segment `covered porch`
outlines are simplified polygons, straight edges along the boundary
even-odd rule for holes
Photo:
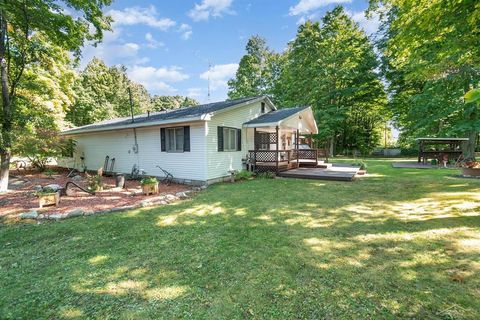
[[[277,173],[305,166],[317,167],[319,152],[316,148],[311,148],[308,140],[303,135],[319,133],[312,111],[310,107],[298,107],[300,108],[281,109],[263,115],[242,125],[247,131],[247,136],[253,137],[253,149],[248,150],[247,159],[247,167],[251,170],[257,172],[273,172]]]

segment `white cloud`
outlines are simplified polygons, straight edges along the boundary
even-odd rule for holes
[[[176,22],[169,18],[158,18],[156,8],[153,6],[149,6],[148,8],[134,7],[129,7],[122,10],[111,10],[106,13],[114,19],[114,25],[132,25],[141,24],[146,25],[157,28],[163,31],[165,31],[172,27],[176,25]]]
[[[378,30],[380,26],[380,18],[378,13],[374,13],[372,16],[367,18],[364,11],[354,12],[350,12],[346,12],[351,16],[353,20],[357,22],[362,29],[368,34],[366,35],[371,35],[378,31]]]
[[[185,23],[182,23],[179,28],[178,31],[179,32],[182,34],[182,38],[185,40],[189,40],[193,33],[191,26]]]
[[[329,5],[332,4],[349,3],[353,1],[351,0],[301,0],[294,6],[290,7],[289,12],[289,14],[293,16],[302,15],[306,14],[310,12]]]
[[[211,90],[216,90],[222,88],[226,88],[228,80],[232,78],[235,74],[238,68],[238,64],[234,63],[230,64],[216,65],[211,68],[211,69],[204,72],[200,75],[200,78],[206,80],[210,80],[210,86]]]
[[[233,0],[204,0],[199,4],[195,4],[194,8],[189,11],[188,16],[192,18],[195,21],[207,21],[211,17],[219,17],[223,14],[234,14],[234,11],[230,8],[232,4]]]
[[[202,93],[203,90],[200,88],[189,88],[187,89],[187,93],[186,95],[191,98],[196,99],[200,97]]]
[[[169,82],[179,82],[187,79],[190,77],[187,74],[183,73],[181,68],[174,66],[157,68],[149,66],[140,66],[136,65],[131,68],[127,70],[128,75],[130,79],[141,84],[145,86],[148,90],[158,94],[169,94],[178,91],[169,84]]]
[[[156,48],[165,46],[163,45],[165,44],[161,42],[156,40],[150,32],[147,32],[145,35],[145,39],[147,42],[147,47],[152,48]]]

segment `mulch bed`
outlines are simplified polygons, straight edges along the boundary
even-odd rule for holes
[[[34,210],[45,215],[49,215],[55,213],[65,213],[76,208],[80,208],[85,211],[97,211],[111,209],[116,207],[120,207],[134,205],[142,201],[157,196],[155,195],[146,196],[142,194],[139,181],[126,181],[125,189],[121,189],[115,188],[115,177],[102,177],[104,190],[96,192],[94,196],[73,187],[68,188],[77,191],[70,196],[62,196],[58,206],[48,206],[41,209],[39,207],[38,199],[35,194],[34,186],[41,185],[57,184],[63,187],[72,179],[67,177],[68,171],[62,168],[52,168],[57,173],[49,177],[37,171],[23,171],[11,170],[10,187],[10,191],[4,194],[0,194],[0,216],[5,216],[16,215],[23,212]],[[189,186],[177,184],[165,185],[160,183],[159,188],[159,193],[175,193],[190,190]],[[85,188],[87,183],[85,175],[81,172],[82,179],[74,182]]]

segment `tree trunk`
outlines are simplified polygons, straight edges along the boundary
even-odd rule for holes
[[[464,150],[464,156],[466,160],[475,160],[475,153],[476,141],[478,133],[478,132],[473,130],[471,131],[470,131],[468,136],[469,140],[465,143]]]
[[[334,137],[331,137],[329,143],[329,156],[332,157],[334,156],[334,144],[335,142]]]
[[[7,23],[4,15],[2,11],[0,11],[0,76],[2,100],[2,115],[0,147],[0,192],[5,192],[8,188],[9,173],[10,159],[12,119],[11,118],[11,103],[8,85],[8,74],[6,56],[6,43]]]

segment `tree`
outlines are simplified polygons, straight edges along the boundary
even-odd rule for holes
[[[377,145],[380,137],[378,129],[384,121],[386,95],[377,70],[379,64],[373,50],[373,46],[366,35],[359,27],[344,11],[342,7],[336,7],[333,11],[327,12],[322,21],[322,25],[308,21],[300,26],[296,37],[289,45],[284,69],[280,78],[280,87],[283,94],[281,100],[285,106],[292,106],[300,104],[312,106],[319,128],[320,138],[330,142],[330,153],[333,154],[335,146],[339,151],[346,151],[355,149],[367,152]]]
[[[131,115],[129,89],[132,95],[133,109],[134,114],[144,113],[151,109],[151,99],[149,93],[143,86],[132,81],[127,76],[125,66],[118,66],[108,67],[101,59],[93,58],[81,73],[75,83],[74,88],[76,97],[76,101],[67,114],[67,120],[76,126],[80,126],[90,124],[96,122],[119,117],[127,117]]]
[[[454,135],[469,136],[469,142],[465,155],[469,158],[473,158],[477,135],[480,129],[480,110],[477,104],[464,104],[462,98],[469,89],[480,82],[480,8],[477,2],[469,0],[448,1],[438,0],[370,0],[370,10],[380,12],[382,16],[382,36],[379,42],[379,48],[382,52],[384,73],[390,84],[390,93],[391,97],[390,107],[399,126],[403,129],[402,138],[407,141],[419,135],[431,136]]]
[[[228,81],[229,90],[228,95],[230,99],[242,98],[243,97],[265,95],[271,95],[274,87],[277,65],[279,61],[279,56],[269,49],[264,38],[257,36],[253,36],[248,41],[246,47],[246,54],[241,58],[238,69],[234,78]]]
[[[24,79],[24,70],[30,65],[35,63],[38,58],[36,48],[38,41],[37,35],[42,36],[45,41],[54,46],[73,52],[76,57],[80,54],[80,48],[88,41],[98,41],[102,39],[103,30],[109,29],[110,19],[104,16],[102,9],[112,1],[108,0],[65,0],[59,1],[37,0],[1,1],[0,6],[0,75],[2,102],[0,141],[0,192],[7,191],[12,143],[12,125],[16,116],[16,105],[17,89]],[[72,8],[78,14],[77,19],[66,13],[62,4],[66,7]]]
[[[180,108],[185,107],[195,106],[199,104],[196,100],[188,97],[178,96],[162,96],[156,95],[152,97],[152,111],[162,111]]]

